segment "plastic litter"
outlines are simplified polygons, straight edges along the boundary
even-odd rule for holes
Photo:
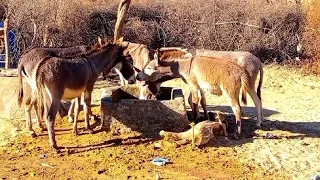
[[[161,166],[166,164],[170,162],[169,159],[165,158],[154,158],[151,162],[154,164],[158,166]]]
[[[265,138],[270,139],[279,139],[279,137],[270,133],[266,133]]]

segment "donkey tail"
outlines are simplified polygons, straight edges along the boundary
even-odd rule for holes
[[[257,89],[257,94],[260,100],[261,100],[261,89],[263,81],[263,68],[261,64],[259,71],[260,69],[260,73],[258,74],[260,74],[259,83]]]
[[[20,108],[22,103],[23,97],[23,87],[22,76],[23,64],[21,63],[19,63],[18,68],[18,104]]]
[[[242,97],[241,99],[243,104],[246,105],[247,105],[247,96],[246,98],[247,89],[250,88],[249,77],[249,73],[245,70],[244,70],[241,76],[241,85],[242,93]]]
[[[247,94],[245,90],[242,88],[241,87],[242,91],[242,99],[241,97],[242,102],[246,107],[247,105],[247,99],[246,94]]]
[[[33,89],[32,87],[33,94],[36,94],[36,101],[38,109],[37,110],[43,114],[44,102],[44,94],[43,76],[40,76],[39,73],[39,67],[45,63],[47,59],[51,58],[50,57],[46,57],[37,64],[33,70],[32,75],[32,83],[34,87]]]

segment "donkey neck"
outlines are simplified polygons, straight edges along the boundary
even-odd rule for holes
[[[180,59],[175,60],[169,63],[170,68],[172,73],[172,76],[177,77],[182,77],[186,79],[188,77],[189,77],[192,61],[193,58],[191,56],[190,58],[186,58]],[[168,66],[168,64],[166,63],[164,63],[164,66]]]
[[[101,70],[111,70],[115,64],[116,58],[112,58],[114,57],[114,53],[116,53],[117,52],[112,52],[112,49],[109,49],[107,48],[88,56],[87,60],[88,59],[94,65],[98,72],[99,73],[103,71]]]

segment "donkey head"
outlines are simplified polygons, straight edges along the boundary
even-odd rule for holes
[[[156,52],[154,55],[154,59],[149,62],[144,68],[143,70],[138,73],[136,79],[139,80],[144,81],[148,81],[153,82],[158,80],[165,76],[171,76],[172,74],[172,72],[170,66],[163,66],[159,65],[158,51],[156,51]]]

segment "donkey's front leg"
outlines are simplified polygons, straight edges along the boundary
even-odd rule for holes
[[[194,108],[192,110],[193,112],[193,116],[194,120],[198,120],[199,118],[199,109],[198,104],[199,100],[198,91],[196,88],[191,88],[191,95],[192,99],[191,97],[192,106],[190,104],[190,106]]]
[[[207,111],[207,107],[205,93],[204,91],[200,90],[201,97],[200,102],[201,105],[204,111],[204,118],[205,120],[209,120],[209,116]]]
[[[84,105],[85,121],[85,128],[91,132],[92,132],[91,128],[90,127],[89,118],[89,114],[91,114],[91,96],[93,88],[92,89],[90,88],[89,90],[87,89],[84,94]]]

